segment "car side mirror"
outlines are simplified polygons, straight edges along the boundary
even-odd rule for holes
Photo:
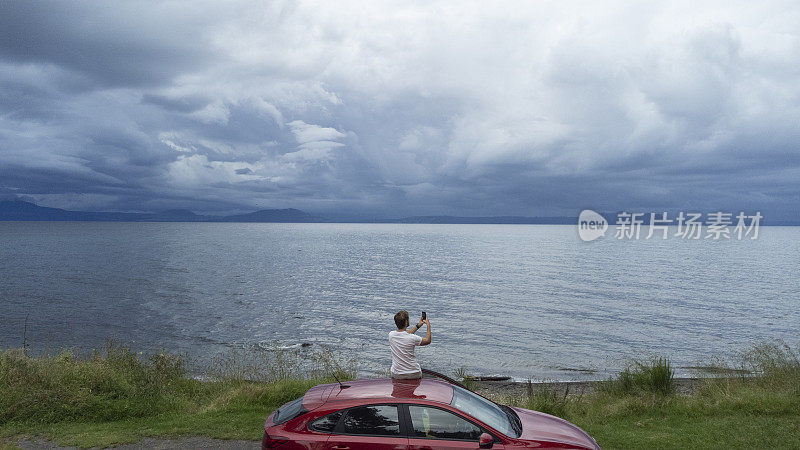
[[[479,448],[492,448],[493,446],[494,439],[493,438],[490,434],[486,433],[482,433],[479,438]]]

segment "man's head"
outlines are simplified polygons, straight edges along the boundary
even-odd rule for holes
[[[401,310],[395,314],[394,319],[396,325],[398,329],[406,328],[409,323],[409,313],[405,310]]]

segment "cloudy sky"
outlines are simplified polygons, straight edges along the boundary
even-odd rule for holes
[[[598,210],[761,210],[766,216],[800,218],[800,6],[796,1],[776,2],[530,2],[194,1],[176,2],[47,2],[5,1],[0,3],[0,194],[67,209],[145,211],[182,208],[213,214],[292,206],[323,215],[394,216],[422,214],[493,215],[567,215],[586,207]]]

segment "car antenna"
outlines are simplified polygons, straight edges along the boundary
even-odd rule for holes
[[[340,381],[335,372],[332,372],[333,377],[335,378],[338,383],[340,387],[340,389],[345,389],[350,387],[349,385],[345,385]]]

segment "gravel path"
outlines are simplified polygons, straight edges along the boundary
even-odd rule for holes
[[[113,449],[136,450],[155,449],[159,450],[176,449],[213,449],[236,450],[249,450],[260,449],[260,442],[256,441],[228,440],[221,440],[197,436],[184,437],[172,439],[160,438],[143,438],[140,442],[132,444],[124,444],[112,447]],[[43,440],[31,440],[24,438],[15,442],[10,441],[23,449],[60,449],[58,450],[76,449],[76,447],[62,447],[50,442]]]

